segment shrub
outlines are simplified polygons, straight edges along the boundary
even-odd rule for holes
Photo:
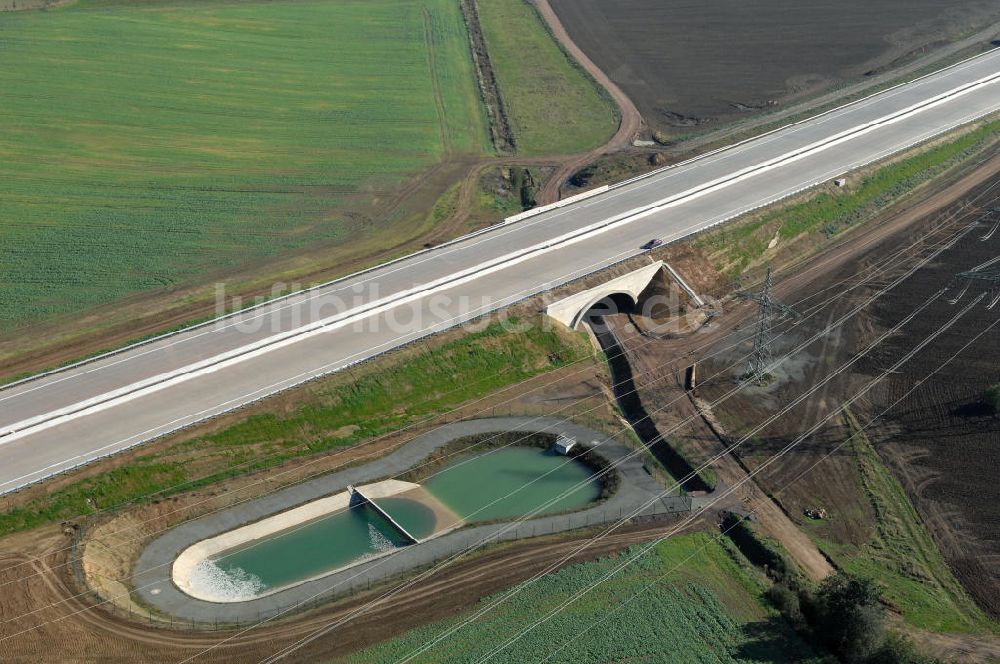
[[[988,389],[984,394],[984,401],[988,408],[990,408],[993,414],[1000,415],[1000,383]]]
[[[938,664],[938,659],[919,653],[911,641],[901,636],[892,635],[888,638],[884,646],[868,660],[867,664]]]
[[[766,591],[766,597],[770,602],[783,616],[794,624],[800,624],[803,618],[799,595],[793,590],[783,583],[775,583]]]
[[[884,612],[880,603],[882,593],[872,580],[851,576],[841,572],[825,580],[818,591],[816,598],[816,622],[815,627],[818,638],[846,662],[863,662],[877,653],[886,643]]]
[[[596,174],[596,170],[592,165],[578,171],[571,176],[570,181],[571,185],[575,187],[580,188],[587,186],[591,180]]]

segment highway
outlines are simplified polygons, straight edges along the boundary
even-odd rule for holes
[[[1000,48],[929,76],[766,135],[611,188],[592,197],[508,223],[305,292],[0,390],[0,493],[8,492],[62,471],[133,446],[354,364],[599,270],[642,252],[638,247],[652,237],[674,241],[843,174],[1000,109],[1000,53]]]

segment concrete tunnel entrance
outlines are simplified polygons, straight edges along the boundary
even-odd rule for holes
[[[577,327],[586,313],[608,297],[617,302],[621,302],[621,297],[625,297],[634,306],[643,291],[647,289],[657,276],[661,274],[664,265],[663,261],[657,261],[639,269],[612,279],[605,283],[568,296],[547,306],[545,310],[547,315],[572,329]]]
[[[621,314],[632,314],[636,312],[638,302],[633,296],[627,293],[613,293],[602,298],[581,312],[577,323],[581,322],[588,325],[593,329],[597,326],[606,326],[605,317]]]

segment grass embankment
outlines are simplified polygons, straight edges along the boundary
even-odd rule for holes
[[[87,514],[159,493],[158,498],[215,483],[223,479],[275,466],[289,460],[341,448],[396,430],[530,377],[590,356],[590,347],[582,337],[534,326],[524,331],[506,330],[496,323],[486,329],[417,353],[402,353],[354,370],[329,377],[304,393],[289,412],[255,414],[231,426],[207,435],[182,437],[154,453],[141,456],[124,466],[92,478],[80,480],[0,515],[0,535]]]
[[[841,568],[853,574],[874,579],[885,588],[885,598],[900,611],[907,623],[919,628],[942,632],[997,632],[997,628],[972,600],[952,574],[947,564],[908,498],[904,489],[885,466],[853,415],[848,413],[847,420],[853,436],[852,443],[862,484],[875,513],[875,531],[871,540],[859,548],[821,543],[824,548]]]
[[[548,30],[537,10],[524,0],[478,0],[480,22],[515,139],[517,153],[521,155],[549,155],[582,152],[600,146],[612,136],[618,127],[617,108],[604,91],[568,56]]]
[[[755,216],[746,222],[722,228],[707,235],[696,244],[708,252],[716,268],[736,276],[764,257],[772,241],[777,238],[779,245],[810,236],[820,240],[828,239],[857,224],[870,219],[899,198],[978,152],[995,140],[1000,128],[1000,120],[983,125],[955,140],[934,147],[915,155],[879,168],[855,185],[850,185],[841,190],[817,193],[801,203],[780,206]]]
[[[716,488],[718,480],[717,475],[713,468],[705,464],[712,458],[702,447],[700,443],[677,433],[670,436],[667,441],[677,454],[694,470],[701,481],[710,491]]]
[[[401,229],[401,218],[382,225],[346,211],[367,209],[378,200],[385,201],[406,177],[440,162],[448,153],[485,154],[490,149],[461,11],[453,0],[287,0],[134,2],[90,0],[59,11],[0,14],[0,35],[5,61],[19,64],[0,68],[0,105],[4,110],[4,130],[0,135],[0,223],[5,250],[0,272],[0,331],[56,315],[73,313],[141,291],[157,291],[260,264],[261,259],[323,243],[357,242],[384,232],[386,246],[419,232],[423,217]]]
[[[512,644],[499,659],[503,661],[541,661],[571,639],[575,640],[551,659],[556,662],[604,661],[736,662],[747,661],[808,661],[812,651],[763,603],[764,582],[729,542],[704,532],[669,539],[550,619]],[[618,556],[573,566],[545,576],[533,584],[518,587],[483,600],[483,605],[509,595],[506,601],[421,654],[414,661],[439,663],[477,661],[573,596],[598,582],[634,550]],[[395,662],[471,616],[467,614],[423,627],[339,661],[344,662]],[[633,602],[628,599],[640,592]]]

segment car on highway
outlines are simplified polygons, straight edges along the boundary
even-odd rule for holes
[[[662,240],[658,238],[653,238],[641,246],[640,248],[644,250],[650,250],[660,246],[663,244]]]

